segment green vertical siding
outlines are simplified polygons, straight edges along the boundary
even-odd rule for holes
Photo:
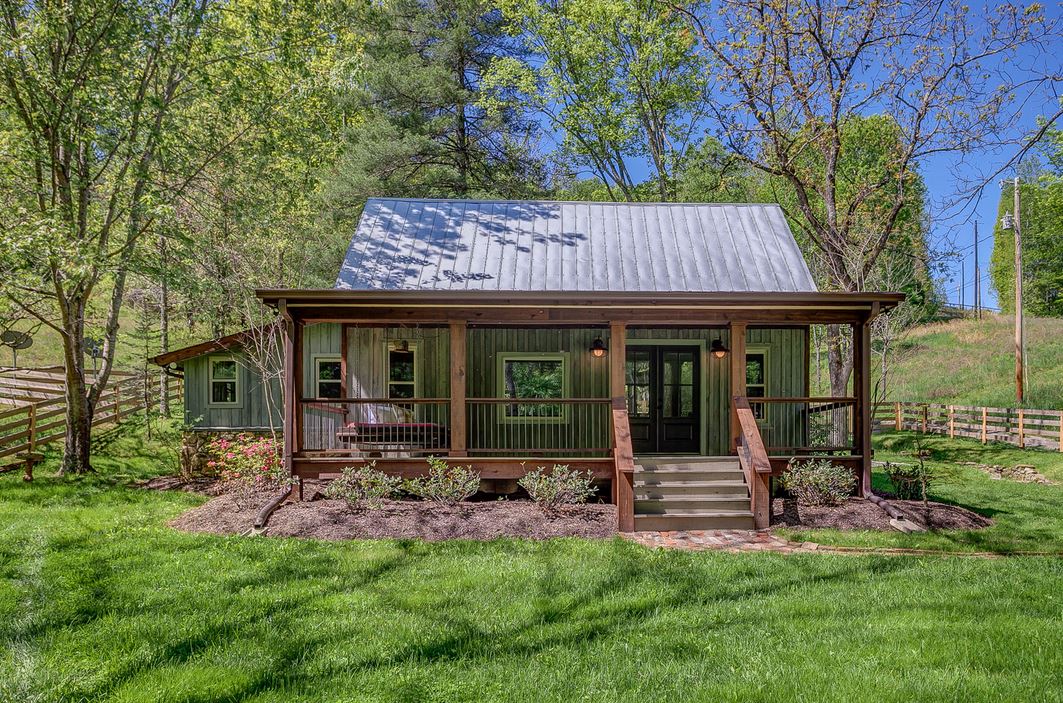
[[[267,402],[261,377],[250,365],[242,350],[233,351],[197,357],[186,360],[183,365],[185,378],[184,391],[186,425],[199,429],[261,430],[271,428],[280,429],[282,420],[282,394],[279,382],[275,378],[270,384],[270,403]],[[220,357],[233,358],[238,362],[238,373],[240,396],[240,404],[234,407],[224,407],[214,406],[209,403],[209,385],[208,359]]]

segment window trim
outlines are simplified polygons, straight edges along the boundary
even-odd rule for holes
[[[325,353],[313,355],[311,359],[311,369],[314,394],[314,398],[325,398],[320,393],[320,364],[323,362],[338,362],[341,367],[341,377],[334,381],[330,380],[324,382],[329,383],[338,383],[340,387],[340,393],[339,398],[345,397],[346,380],[343,376],[343,357],[337,354]]]
[[[421,398],[421,392],[420,349],[418,341],[406,339],[392,339],[384,342],[383,385],[383,397],[392,400],[390,389],[392,382],[390,378],[390,354],[392,350],[391,346],[396,342],[406,341],[409,351],[414,355],[413,366],[413,398]],[[410,385],[409,381],[397,381],[397,383]],[[393,400],[400,401],[409,399],[395,398]]]
[[[753,345],[746,348],[747,366],[749,356],[754,354],[763,356],[763,383],[753,385],[763,386],[764,390],[763,398],[771,397],[769,390],[770,384],[769,367],[770,369],[770,347],[767,345]],[[768,412],[770,405],[765,403],[761,405],[763,406],[763,417],[755,418],[758,424],[762,426],[769,424]],[[746,385],[746,395],[748,401],[753,402],[748,393],[748,382]]]
[[[570,387],[571,378],[570,373],[569,352],[503,352],[497,354],[497,375],[496,384],[497,398],[506,399],[505,376],[505,364],[510,361],[561,361],[562,377],[561,400],[571,398]],[[510,416],[506,414],[506,405],[500,403],[497,420],[499,424],[568,424],[570,420],[570,410],[568,404],[560,404],[561,412],[559,416]]]
[[[243,398],[242,365],[236,355],[228,354],[226,355],[211,355],[207,357],[207,376],[206,399],[208,408],[233,409],[243,408]],[[234,382],[234,394],[235,400],[231,402],[217,402],[213,400],[213,386],[215,381],[214,374],[214,363],[221,361],[232,361],[235,365],[235,379],[217,379],[218,382]]]

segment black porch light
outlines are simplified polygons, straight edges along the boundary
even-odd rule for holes
[[[720,339],[715,339],[711,342],[710,352],[716,359],[722,359],[725,357],[729,350],[725,347]]]
[[[600,335],[594,341],[590,349],[590,353],[596,358],[601,358],[605,356],[607,352],[607,349]]]

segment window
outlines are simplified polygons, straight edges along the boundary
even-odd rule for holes
[[[766,369],[767,355],[766,350],[747,350],[746,361],[746,396],[751,399],[767,397],[767,386]],[[766,419],[766,404],[751,402],[751,408],[755,417],[759,420]]]
[[[531,355],[505,354],[500,356],[500,397],[518,399],[559,399],[565,397],[566,381],[566,360],[563,354]],[[563,422],[566,414],[564,404],[548,403],[522,402],[504,405],[503,419]]]
[[[239,405],[239,378],[237,362],[234,358],[219,358],[209,358],[209,405],[234,406]]]
[[[650,384],[651,350],[635,348],[627,352],[626,367],[626,387],[628,412],[631,417],[645,418],[650,416]]]
[[[315,361],[315,369],[316,393],[315,397],[319,398],[336,399],[341,398],[343,393],[342,363],[340,358],[334,357],[317,357]]]
[[[399,399],[415,398],[417,389],[417,351],[415,346],[403,341],[393,346],[389,344],[387,352],[388,363],[387,376],[387,397]]]

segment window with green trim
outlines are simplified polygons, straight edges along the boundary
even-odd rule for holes
[[[766,405],[762,403],[757,403],[752,399],[767,397],[767,350],[747,350],[746,357],[746,394],[750,401],[751,408],[756,419],[761,420],[766,418]]]
[[[239,404],[239,376],[237,360],[229,357],[208,358],[209,373],[208,380],[209,404],[215,406],[235,406]]]
[[[401,399],[415,398],[417,393],[417,349],[415,345],[404,341],[388,347],[387,392],[387,398]]]
[[[500,357],[499,391],[502,398],[520,399],[525,402],[504,405],[504,418],[509,420],[548,421],[562,421],[566,416],[564,404],[544,402],[526,402],[541,399],[560,399],[565,397],[567,384],[567,361],[564,354],[537,354],[533,355],[505,354]]]
[[[342,375],[342,360],[338,357],[317,357],[315,361],[316,398],[338,399],[342,397],[343,380]]]

